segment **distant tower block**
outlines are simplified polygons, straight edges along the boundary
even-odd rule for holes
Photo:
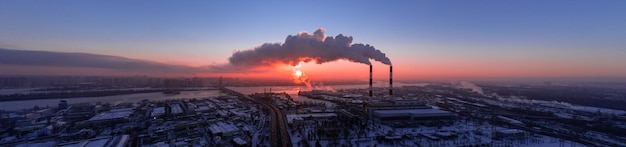
[[[218,82],[218,89],[220,89],[224,88],[223,82],[223,78],[221,75]]]
[[[389,84],[389,95],[392,96],[393,96],[393,88],[392,84],[393,85],[392,70],[392,66],[390,66],[390,72],[389,77],[390,75]]]
[[[371,65],[369,65],[369,97],[371,102],[373,96],[372,87],[373,81],[372,77],[373,71],[373,66]]]

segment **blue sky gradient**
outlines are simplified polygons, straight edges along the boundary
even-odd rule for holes
[[[482,66],[494,66],[483,70],[506,70],[486,63],[500,62],[512,65],[544,64],[542,68],[520,67],[529,70],[549,69],[553,66],[571,72],[594,70],[587,74],[566,74],[562,76],[598,76],[621,77],[626,76],[626,17],[626,1],[587,1],[569,0],[543,1],[539,0],[521,1],[496,1],[492,0],[464,1],[272,1],[68,1],[37,1],[9,0],[0,2],[0,48],[103,54],[150,60],[167,63],[191,65],[195,66],[225,63],[234,49],[249,49],[264,43],[284,42],[287,35],[293,35],[301,31],[311,32],[320,27],[326,28],[326,35],[343,34],[353,36],[355,43],[370,44],[383,51],[396,63],[400,62],[407,66],[444,66],[449,65],[453,68],[475,69]]]

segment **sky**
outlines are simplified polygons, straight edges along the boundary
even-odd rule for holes
[[[368,44],[383,52],[394,65],[394,78],[401,79],[458,78],[583,77],[607,77],[622,78],[626,76],[626,1],[530,0],[423,1],[419,0],[395,1],[200,1],[72,1],[65,0],[52,1],[8,0],[0,3],[0,49],[97,54],[135,59],[139,62],[156,62],[164,64],[197,67],[221,66],[228,63],[235,50],[247,50],[256,48],[265,43],[284,43],[288,35],[296,35],[300,32],[312,33],[322,27],[328,37],[340,34],[353,37],[353,43]],[[322,64],[306,63],[300,68],[310,79],[367,79],[368,65],[341,60]],[[0,62],[0,69],[7,74],[57,73],[62,74],[90,73],[105,74],[138,74],[130,72],[117,72],[109,67],[83,67],[56,65],[27,65],[10,62]],[[285,65],[256,70],[222,71],[209,70],[187,71],[169,75],[192,76],[290,77],[294,69]],[[388,66],[374,61],[375,79],[387,79]]]

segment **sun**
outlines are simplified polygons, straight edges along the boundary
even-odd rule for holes
[[[311,86],[309,77],[300,69],[302,66],[302,62],[301,62],[294,66],[291,66],[292,73],[291,75],[293,79],[294,83],[299,84],[304,84],[310,89]]]
[[[299,70],[295,70],[297,71],[294,71],[294,75],[298,78],[300,78],[301,77],[303,73]]]

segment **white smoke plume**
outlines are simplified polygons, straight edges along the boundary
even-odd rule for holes
[[[383,53],[379,50],[367,44],[352,43],[353,39],[351,36],[345,36],[341,34],[334,37],[330,36],[325,36],[325,30],[320,28],[312,34],[301,32],[294,36],[288,35],[284,43],[267,43],[249,50],[234,51],[232,56],[228,59],[232,65],[239,66],[270,66],[278,64],[288,64],[294,66],[302,62],[314,62],[318,64],[322,64],[327,62],[336,61],[341,59],[370,65],[370,59],[389,65],[391,65],[390,59]]]
[[[462,81],[457,83],[456,82],[456,87],[463,89],[469,89],[474,92],[478,93],[482,95],[484,95],[482,88],[481,88],[474,84],[466,81]]]
[[[317,90],[323,90],[327,91],[336,92],[336,90],[330,86],[324,85],[324,83],[320,82],[315,82],[313,85],[312,89]],[[311,89],[310,87],[309,89]]]

